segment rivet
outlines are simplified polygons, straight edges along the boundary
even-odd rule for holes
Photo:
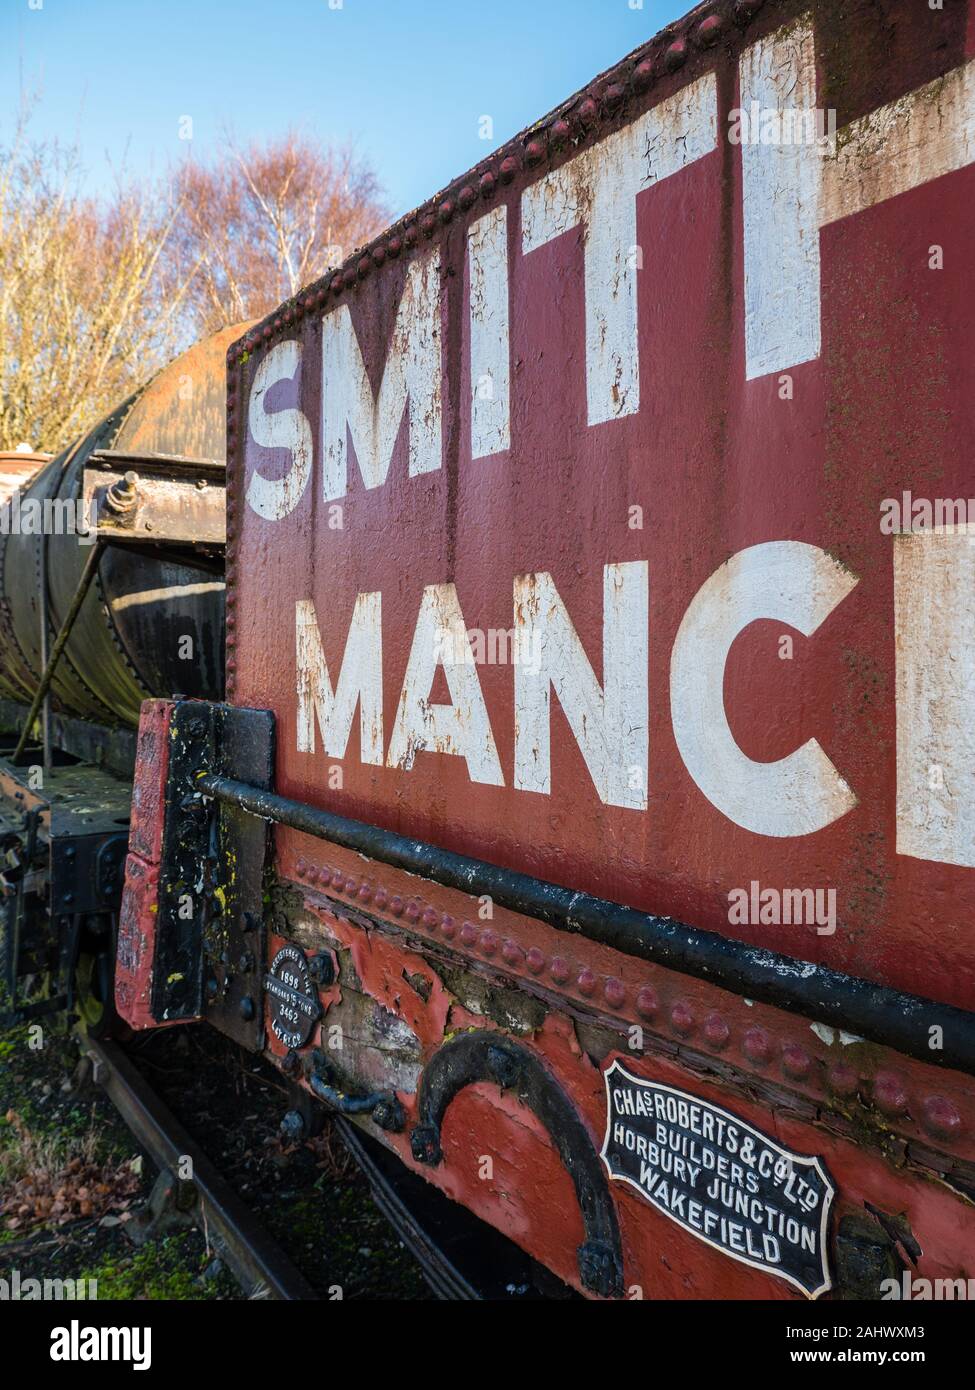
[[[694,1016],[689,1006],[684,1001],[678,1001],[672,1008],[670,1017],[673,1028],[679,1033],[686,1036],[693,1031],[695,1024]]]
[[[499,172],[503,182],[510,183],[519,169],[519,162],[515,156],[509,154],[501,163]]]
[[[609,1005],[614,1008],[621,1008],[626,999],[626,992],[622,981],[614,977],[609,977],[605,980],[603,992],[604,997]]]
[[[875,1106],[884,1114],[891,1117],[902,1115],[908,1108],[908,1095],[899,1077],[890,1072],[878,1072],[874,1079],[872,1090]]]
[[[635,68],[632,75],[633,85],[639,89],[647,88],[653,82],[653,65],[652,61],[648,59],[644,59]]]
[[[711,15],[702,21],[696,31],[696,39],[703,46],[708,47],[714,44],[722,34],[724,27],[724,20],[718,15]]]
[[[391,914],[398,917],[402,915],[404,910],[404,905],[400,896],[394,896],[390,899],[389,910]]]
[[[358,891],[358,897],[360,901],[368,902],[372,899],[373,891],[371,885],[363,882]]]
[[[387,254],[392,258],[397,258],[400,254],[402,250],[402,239],[398,236],[392,236],[387,243]]]
[[[294,316],[294,307],[290,305],[284,309],[284,318],[286,322],[290,324],[293,320]]]
[[[938,1136],[953,1138],[962,1131],[962,1118],[954,1103],[947,1098],[939,1095],[931,1095],[924,1100],[922,1110],[922,1119],[925,1128]]]
[[[481,175],[479,182],[479,186],[482,197],[487,198],[493,194],[496,186],[496,178],[492,171],[487,171]]]
[[[460,934],[460,939],[463,944],[467,946],[473,946],[478,937],[478,929],[474,924],[469,921],[464,921],[461,927]]]
[[[405,909],[405,914],[408,919],[415,922],[420,919],[421,911],[420,904],[415,900],[411,900],[407,902]]]
[[[530,165],[536,165],[544,159],[546,151],[544,140],[540,138],[534,138],[529,140],[525,147],[525,156],[526,162]]]
[[[420,228],[424,236],[428,238],[432,237],[437,228],[437,219],[433,214],[429,213],[422,217],[420,224]]]
[[[317,291],[315,298],[315,303],[318,308],[322,307],[327,300],[328,282]]]
[[[620,104],[626,95],[625,89],[620,83],[612,82],[604,89],[603,98],[607,106],[614,107]]]
[[[310,311],[314,309],[315,305],[315,296],[310,294],[304,299],[304,307],[306,311]]]
[[[716,1012],[711,1012],[705,1018],[703,1028],[704,1037],[709,1045],[716,1050],[720,1050],[727,1045],[730,1035],[730,1029],[724,1018]]]
[[[386,908],[388,900],[388,896],[384,888],[380,888],[375,892],[374,905],[378,911]]]
[[[771,1041],[769,1035],[764,1029],[753,1027],[746,1032],[743,1042],[743,1051],[750,1060],[759,1065],[767,1063],[771,1055]]]
[[[655,990],[649,986],[644,986],[639,990],[636,1000],[637,1011],[643,1018],[648,1019],[655,1017],[659,1007],[659,1000]]]
[[[343,887],[344,877],[340,871],[335,870],[332,874],[331,885],[336,892],[341,891]]]
[[[343,288],[343,277],[341,272],[337,272],[332,278],[330,282],[330,288],[334,294],[339,295]]]
[[[450,199],[446,199],[438,208],[438,215],[441,222],[445,224],[451,220],[455,211],[454,203]]]
[[[283,324],[282,318],[279,315],[274,321],[274,328],[278,331],[282,330]]]
[[[357,274],[360,279],[366,279],[372,268],[371,258],[367,257],[363,257],[358,261],[357,270]]]
[[[553,125],[550,132],[550,140],[554,147],[560,148],[566,144],[572,137],[572,129],[568,120],[563,117],[558,119]]]
[[[584,125],[589,126],[595,122],[598,116],[598,107],[596,101],[591,97],[585,97],[577,109],[579,118]]]
[[[480,933],[479,944],[479,948],[484,955],[490,957],[495,955],[499,946],[499,940],[496,933],[490,929],[485,929]]]
[[[477,195],[473,187],[466,185],[460,189],[458,197],[458,202],[461,208],[465,211],[471,207],[476,200]]]
[[[523,961],[524,957],[524,953],[518,944],[510,938],[505,938],[502,944],[501,951],[502,957],[506,963],[512,966],[520,965]]]
[[[783,1069],[787,1075],[797,1080],[805,1079],[811,1070],[812,1058],[806,1050],[796,1043],[789,1043],[783,1047],[781,1059]]]
[[[356,894],[358,887],[358,880],[354,877],[350,877],[345,880],[343,890],[347,895],[352,896]]]
[[[273,330],[270,325],[266,325],[263,329],[263,333],[262,335],[265,340],[270,340],[273,335]]]
[[[332,873],[329,867],[324,866],[320,869],[318,878],[319,882],[322,886],[328,886],[332,880]]]
[[[416,244],[418,237],[418,231],[415,222],[406,225],[404,229],[404,242],[407,247],[411,247]]]
[[[297,875],[302,878],[306,877],[308,870],[308,865],[304,858],[299,858],[297,862],[296,869]]]
[[[557,956],[552,959],[549,967],[549,971],[553,979],[560,984],[565,983],[568,979],[570,974],[570,970],[567,962],[562,958]]]
[[[435,928],[438,924],[440,919],[440,915],[433,907],[428,905],[424,910],[422,916],[422,920],[425,925],[431,928]]]
[[[591,997],[595,991],[597,983],[597,978],[593,971],[585,967],[580,973],[577,980],[577,987],[582,994],[587,997]]]
[[[536,947],[533,947],[528,950],[526,957],[526,963],[530,971],[534,974],[539,974],[545,966],[545,959],[541,950]]]
[[[384,263],[386,258],[386,248],[382,245],[378,245],[371,251],[371,257],[373,262],[377,267],[381,267]]]
[[[443,914],[441,918],[440,928],[445,939],[452,940],[456,933],[456,923],[454,918],[448,914]]]
[[[677,39],[668,46],[663,59],[665,67],[670,71],[674,71],[683,65],[687,57],[687,45],[685,39]]]

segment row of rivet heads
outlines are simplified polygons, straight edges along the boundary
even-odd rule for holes
[[[577,105],[561,114],[550,127],[537,129],[522,145],[507,146],[473,181],[464,184],[435,204],[429,204],[397,230],[355,253],[346,264],[325,277],[323,281],[287,305],[271,319],[259,325],[228,349],[228,360],[237,365],[306,314],[324,308],[330,293],[337,295],[366,279],[372,271],[417,245],[421,238],[431,239],[439,227],[450,223],[458,211],[466,212],[480,199],[491,200],[500,184],[509,184],[523,167],[533,168],[596,128],[600,120],[612,117],[629,95],[646,90],[659,74],[675,72],[685,63],[693,47],[704,49],[713,46],[728,29],[728,19],[716,12],[697,22],[688,33],[671,39],[656,53],[642,58],[629,68],[619,67],[599,89],[587,93]],[[758,12],[765,0],[738,0],[733,14],[744,25]]]
[[[627,988],[617,976],[600,977],[587,967],[577,970],[561,955],[546,956],[537,946],[524,951],[514,940],[470,921],[457,922],[454,917],[416,899],[393,894],[327,866],[317,867],[300,858],[296,866],[297,876],[310,884],[354,899],[377,910],[440,934],[447,942],[456,941],[490,961],[498,958],[514,971],[525,970],[537,978],[546,973],[555,985],[576,991],[588,1001],[599,993],[612,1010],[621,1010],[628,1001]],[[711,1050],[722,1052],[732,1043],[730,1024],[716,1011],[709,1011],[701,1021],[687,1001],[675,1000],[666,1012],[655,989],[648,984],[638,988],[633,1001],[637,1015],[649,1022],[664,1023],[684,1041],[697,1034]],[[765,1027],[750,1026],[741,1036],[741,1053],[755,1066],[768,1066],[777,1054],[781,1070],[790,1080],[816,1086],[817,1058],[794,1040],[779,1046]],[[867,1081],[875,1107],[888,1118],[897,1119],[914,1113],[905,1082],[893,1072],[881,1071]],[[932,1094],[922,1099],[920,1119],[925,1130],[940,1138],[959,1138],[963,1132],[963,1121],[957,1106],[947,1096]],[[862,1076],[845,1061],[825,1065],[825,1085],[838,1098],[852,1100],[858,1096]]]
[[[230,374],[227,389],[227,423],[225,497],[226,517],[225,575],[225,669],[227,698],[232,698],[236,677],[236,648],[237,608],[235,583],[236,577],[236,549],[238,513],[237,498],[240,461],[237,456],[236,413],[236,380]]]

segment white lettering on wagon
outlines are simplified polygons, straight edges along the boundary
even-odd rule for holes
[[[897,815],[897,852],[905,856],[975,868],[975,603],[975,526],[967,525],[901,535],[894,538],[894,614],[896,663]]]
[[[820,356],[820,296],[819,198],[824,154],[820,146],[802,142],[741,145],[744,258],[746,380],[782,370]],[[740,60],[741,105],[746,109],[753,103],[776,112],[787,105],[800,111],[813,111],[817,102],[814,36],[809,16],[747,48]]]
[[[975,62],[970,62],[854,121],[824,147],[805,141],[742,144],[742,215],[745,292],[745,375],[750,380],[819,357],[821,346],[820,229],[975,162]],[[593,426],[640,410],[636,195],[717,148],[717,85],[712,72],[534,182],[522,194],[522,254],[529,254],[576,226],[584,226],[587,421]],[[404,411],[409,413],[409,476],[439,470],[442,460],[440,261],[437,253],[410,262],[378,396],[373,393],[347,303],[339,303],[323,317],[323,490],[326,501],[343,497],[348,487],[348,433],[367,489],[384,485]],[[482,457],[510,447],[510,357],[507,210],[501,205],[469,227],[472,456]],[[303,496],[312,465],[311,431],[300,409],[265,412],[265,390],[297,372],[301,347],[294,341],[276,344],[263,358],[252,386],[249,416],[251,435],[261,447],[289,449],[293,467],[280,481],[252,472],[246,499],[265,520],[283,520]],[[808,14],[748,47],[739,61],[742,103],[799,115],[816,108],[815,34]]]
[[[510,349],[507,208],[502,204],[472,224],[468,236],[469,270],[471,415],[471,454],[473,459],[492,455],[510,448]]]
[[[322,646],[314,602],[302,599],[296,603],[297,751],[315,753],[317,720],[326,756],[342,759],[346,753],[357,704],[360,712],[360,759],[364,764],[383,765],[383,745],[381,593],[360,593],[356,599],[338,680],[333,688]]]
[[[830,1211],[836,1189],[820,1158],[791,1151],[735,1114],[690,1093],[632,1075],[617,1058],[604,1073],[607,1104],[606,1130],[600,1155],[611,1179],[626,1183],[655,1208],[699,1240],[738,1261],[783,1280],[814,1299],[831,1287],[828,1255]]]
[[[856,798],[815,738],[778,761],[759,763],[746,755],[735,740],[726,715],[723,688],[725,667],[731,646],[739,634],[758,619],[779,620],[810,637],[858,582],[856,577],[816,546],[794,541],[777,541],[751,547],[736,554],[704,582],[686,611],[674,643],[671,664],[671,706],[674,735],[687,770],[708,799],[733,822],[760,835],[781,837],[811,834],[843,816],[856,805]]]
[[[444,658],[447,650],[466,630],[454,584],[428,585],[423,594],[387,756],[388,766],[411,770],[417,752],[426,751],[465,757],[472,782],[499,786],[505,783],[473,655],[464,654],[460,662]],[[438,666],[443,668],[452,704],[431,703],[429,698]]]
[[[348,486],[348,435],[352,442],[365,488],[374,489],[385,483],[404,412],[408,415],[408,473],[412,477],[441,468],[442,434],[440,260],[437,252],[409,264],[403,295],[398,308],[378,395],[374,395],[347,303],[341,303],[323,317],[322,366],[323,380],[322,403],[323,494],[326,501],[344,497]]]
[[[604,566],[603,579],[603,686],[599,686],[581,641],[550,574],[544,573],[517,577],[514,586],[515,628],[525,634],[528,648],[540,652],[539,662],[515,666],[515,787],[548,795],[551,791],[551,727],[550,692],[554,689],[602,802],[644,811],[648,804],[649,711],[648,707],[649,567],[646,561]]]
[[[289,408],[268,412],[265,407],[266,393],[277,383],[295,378],[301,363],[301,345],[293,338],[274,345],[262,360],[257,370],[249,399],[248,420],[250,431],[256,442],[264,448],[288,450],[291,460],[289,471],[282,479],[267,478],[255,470],[249,478],[246,495],[251,508],[266,520],[281,520],[290,513],[302,498],[312,470],[312,434],[308,420],[299,409]]]
[[[970,62],[846,126],[826,155],[800,141],[742,146],[746,376],[752,377],[819,354],[819,229],[971,164],[975,155],[975,64]],[[716,82],[710,73],[528,187],[522,194],[519,261],[574,226],[580,229],[586,301],[586,385],[589,422],[595,424],[633,414],[640,407],[636,274],[640,259],[632,258],[638,194],[716,148]],[[897,699],[897,852],[975,867],[975,773],[971,739],[975,645],[964,597],[971,590],[971,551],[940,537],[922,555],[895,541]],[[704,585],[682,622],[671,668],[671,714],[681,756],[704,795],[734,822],[759,835],[790,836],[812,834],[853,809],[855,795],[815,738],[771,765],[750,761],[732,738],[720,686],[726,652],[709,643],[707,623],[745,625],[758,583],[734,596],[725,591],[735,571],[755,561],[733,558]],[[378,392],[374,392],[347,305],[338,302],[323,318],[322,492],[328,500],[343,495],[349,484],[349,450],[367,488],[387,482],[394,445],[406,417],[411,477],[442,466],[441,267],[436,253],[410,261]],[[561,603],[549,613],[551,670],[516,669],[514,787],[550,794],[550,696],[554,690],[603,802],[641,811],[649,805],[644,681],[635,655],[622,697],[609,679],[613,652],[604,623],[603,682],[597,680],[599,653],[584,651]],[[511,446],[508,210],[501,204],[469,226],[471,456],[482,458]],[[362,649],[350,635],[338,683],[332,688],[311,603],[296,616],[300,752],[314,752],[317,730],[330,756],[344,756],[360,696],[362,762],[383,762],[382,657],[379,612]],[[246,495],[251,509],[267,521],[281,521],[306,497],[313,466],[310,421],[293,405],[269,411],[268,394],[277,383],[300,382],[302,348],[293,340],[275,344],[259,359],[248,406],[249,433],[260,449],[282,451],[289,464],[283,477],[260,471],[249,456]],[[393,765],[407,770],[420,750],[464,756],[474,779],[501,786],[503,779],[476,669],[456,679],[451,705],[430,706],[426,672],[438,665],[420,645],[409,696],[399,713]],[[814,102],[816,83],[812,24],[806,16],[752,45],[740,59],[741,100],[802,109]],[[947,636],[949,612],[965,640],[960,657]],[[645,650],[646,622],[630,632],[637,656]],[[614,745],[610,733],[619,717],[630,746]],[[841,573],[832,606],[857,582]],[[793,594],[797,612],[825,597]],[[787,551],[798,543],[773,541],[755,551]],[[707,658],[695,666],[685,644]],[[825,602],[810,631],[832,610]]]
[[[584,224],[584,269],[588,424],[594,425],[640,411],[637,299],[637,263],[630,252],[637,243],[636,195],[715,150],[717,143],[717,103],[715,74],[708,74],[528,187],[522,197],[522,249],[527,254],[578,225]]]

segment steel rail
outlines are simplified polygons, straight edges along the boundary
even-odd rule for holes
[[[128,1128],[149,1153],[158,1169],[178,1173],[180,1160],[190,1156],[199,1209],[209,1231],[217,1234],[221,1254],[248,1296],[288,1301],[317,1301],[320,1297],[223,1178],[198,1144],[172,1114],[117,1043],[84,1038],[83,1047],[93,1065],[95,1081],[106,1091]]]
[[[441,848],[369,824],[337,815],[224,776],[202,772],[194,785],[204,795],[264,819],[332,843],[467,894],[490,897],[499,907],[542,920],[557,930],[609,946],[623,953],[705,981],[747,998],[793,1012],[928,1063],[975,1074],[975,1014],[779,953],[691,927],[672,918],[657,916]]]

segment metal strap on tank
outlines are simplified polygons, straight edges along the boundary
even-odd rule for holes
[[[203,773],[195,784],[204,795],[245,810],[257,817],[333,843],[466,894],[489,897],[498,905],[629,955],[705,981],[743,996],[828,1024],[928,1063],[975,1074],[975,1014],[766,949],[693,928],[674,919],[657,916],[456,853],[366,823],[336,815],[226,777]],[[940,1049],[930,1046],[932,1029],[939,1029]]]

